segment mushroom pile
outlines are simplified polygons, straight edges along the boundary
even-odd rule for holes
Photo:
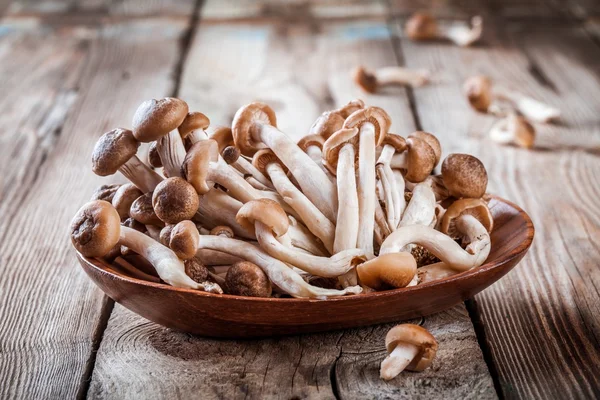
[[[71,223],[71,240],[76,249],[86,257],[99,258],[132,276],[183,288],[244,296],[314,298],[319,299],[413,286],[479,267],[488,257],[493,219],[486,201],[487,172],[480,160],[467,154],[450,154],[442,161],[440,175],[433,172],[442,159],[441,145],[435,136],[422,130],[403,136],[390,132],[392,122],[385,110],[355,100],[342,107],[322,114],[298,144],[277,128],[276,115],[268,105],[256,102],[244,106],[236,112],[231,127],[213,127],[205,114],[189,111],[187,103],[174,97],[143,102],[133,116],[132,129],[117,128],[101,136],[92,153],[92,170],[101,177],[120,172],[130,183],[103,186],[94,193],[92,200],[80,209]],[[136,156],[141,143],[149,143],[147,164]]]

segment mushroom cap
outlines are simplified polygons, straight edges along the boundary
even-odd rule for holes
[[[134,184],[129,183],[121,186],[116,192],[112,200],[112,204],[119,214],[122,220],[128,218],[131,206],[135,200],[144,194],[141,190],[139,190]]]
[[[100,176],[105,176],[114,174],[124,164],[136,154],[140,143],[134,137],[132,131],[125,129],[117,128],[103,134],[95,145],[92,155],[92,169],[94,173]]]
[[[482,112],[487,112],[492,100],[492,83],[491,79],[485,76],[472,76],[465,81],[463,85],[463,90],[471,106],[476,110]]]
[[[138,231],[143,233],[147,230],[145,225],[134,219],[130,217],[128,218],[127,218],[122,222],[122,226],[124,226]]]
[[[391,119],[387,113],[381,107],[370,107],[358,110],[353,113],[344,121],[343,128],[352,128],[356,127],[360,129],[361,126],[366,123],[371,123],[375,128],[375,143],[379,143],[389,130],[391,123]]]
[[[192,132],[198,129],[206,129],[210,125],[210,121],[208,117],[204,114],[200,112],[189,112],[181,124],[178,128],[181,137],[184,139]]]
[[[435,166],[436,155],[433,149],[426,141],[416,137],[410,137],[407,139],[408,153],[408,165],[405,177],[408,181],[415,183],[422,182],[428,177]]]
[[[262,198],[261,199],[253,200],[244,204],[239,210],[236,216],[236,221],[246,230],[253,232],[255,221],[259,221],[268,226],[274,232],[275,236],[279,237],[285,234],[289,227],[289,220],[284,210],[276,201],[270,199]]]
[[[207,182],[207,178],[210,172],[210,162],[218,162],[218,146],[216,141],[209,139],[194,144],[187,153],[181,166],[182,175],[192,186],[198,194],[205,194],[212,188]]]
[[[407,286],[411,281],[416,273],[417,269],[417,265],[413,256],[407,252],[398,252],[380,255],[377,257],[357,266],[356,270],[361,283],[369,287],[377,290],[389,288],[399,288]]]
[[[408,146],[405,138],[400,135],[388,132],[388,134],[383,137],[378,145],[380,146],[389,145],[393,146],[396,152],[400,153],[406,150]]]
[[[144,102],[139,106],[134,115],[133,120],[133,134],[138,141],[143,142],[149,142],[154,141],[174,130],[178,128],[186,118],[188,111],[188,106],[186,102],[177,98],[168,97],[158,100],[152,99]]]
[[[184,261],[184,266],[186,275],[187,275],[193,280],[198,283],[202,283],[206,281],[208,277],[209,273],[208,269],[202,264],[198,258],[193,258]]]
[[[234,233],[232,229],[228,226],[221,225],[215,227],[210,231],[210,235],[222,236],[230,238],[234,238]]]
[[[487,187],[488,179],[486,170],[482,162],[474,156],[466,154],[455,153],[447,156],[442,165],[442,179],[451,196],[458,198],[466,197],[469,198],[481,198],[485,193]]]
[[[322,150],[325,140],[321,135],[313,134],[309,134],[300,139],[297,144],[305,153],[307,151],[308,147],[312,146],[316,146],[320,149]]]
[[[426,13],[419,12],[412,15],[410,19],[406,23],[405,28],[405,32],[408,37],[413,40],[424,40],[431,39],[436,37],[438,29],[436,20],[430,15]]]
[[[170,243],[171,232],[175,226],[176,225],[170,224],[166,224],[164,228],[160,231],[159,238],[160,243],[164,245],[165,246],[169,247]]]
[[[266,104],[258,102],[254,102],[240,108],[235,115],[232,124],[232,131],[235,144],[245,156],[251,156],[257,151],[268,147],[257,139],[258,129],[265,124],[276,127],[276,116],[274,111]]]
[[[256,168],[261,172],[266,175],[267,174],[266,169],[267,166],[272,163],[277,163],[287,172],[287,167],[282,163],[272,150],[268,149],[264,149],[255,153],[252,160],[252,165]]]
[[[171,231],[169,241],[169,246],[176,254],[181,259],[186,260],[191,259],[196,256],[200,235],[194,223],[188,220],[184,220],[176,224]]]
[[[199,197],[193,186],[184,179],[177,177],[173,177],[161,181],[156,187],[153,193],[152,202],[156,214],[164,223],[174,224],[184,220],[190,220],[196,213],[199,206]]]
[[[533,148],[536,132],[535,127],[524,117],[520,115],[516,115],[513,119],[515,136],[514,134],[514,140],[517,145],[521,147],[528,148]]]
[[[352,74],[354,82],[358,85],[365,91],[369,93],[375,93],[378,88],[378,82],[376,76],[371,72],[366,69],[362,66],[357,66],[354,70]]]
[[[236,262],[227,272],[225,279],[225,287],[228,294],[252,297],[270,297],[272,290],[272,286],[270,280],[262,269],[253,263],[246,261]]]
[[[94,200],[81,207],[71,221],[70,234],[72,243],[77,250],[86,257],[101,257],[107,254],[117,245],[120,235],[120,219],[119,215],[112,205],[106,201],[100,200]]]
[[[342,128],[345,119],[340,112],[336,111],[328,111],[321,114],[315,121],[312,125],[309,130],[309,135],[320,135],[326,140],[335,132]]]
[[[457,238],[462,236],[458,230],[456,229],[455,222],[457,218],[463,215],[471,215],[481,222],[487,231],[491,233],[493,226],[493,217],[485,201],[479,198],[465,198],[454,201],[445,212],[441,222],[441,232],[444,233],[453,238]]]
[[[347,129],[340,129],[328,138],[323,145],[322,156],[324,163],[333,174],[336,174],[336,171],[339,158],[339,153],[342,147],[346,144],[352,144],[355,148],[355,158],[358,158],[358,148],[359,128],[349,128]]]
[[[132,204],[129,213],[130,216],[141,223],[147,225],[151,225],[162,226],[162,222],[157,216],[154,211],[152,201],[153,193],[149,192],[137,198]]]
[[[104,200],[108,202],[112,202],[112,198],[113,199],[116,192],[122,184],[111,184],[109,185],[102,185],[95,190],[91,197],[90,201],[97,200]]]
[[[361,109],[365,108],[365,104],[363,100],[359,99],[354,99],[345,105],[341,107],[336,110],[335,111],[341,115],[341,117],[345,119],[354,112],[360,109]]]
[[[424,328],[418,325],[412,324],[402,324],[394,327],[387,333],[385,341],[387,352],[391,353],[399,343],[405,343],[417,346],[420,350],[417,355],[405,369],[412,371],[422,371],[430,366],[437,352],[438,344],[435,338]]]
[[[411,137],[415,137],[425,141],[426,143],[430,145],[434,152],[435,156],[435,165],[436,167],[441,158],[442,152],[441,144],[440,143],[436,136],[430,133],[423,131],[415,131],[408,136]]]
[[[150,143],[150,145],[148,149],[148,156],[147,154],[148,163],[151,167],[156,168],[161,168],[163,165],[158,151],[157,142],[155,141]]]
[[[213,132],[210,137],[210,139],[215,140],[218,145],[219,152],[222,152],[226,147],[235,145],[233,137],[232,128],[225,126],[218,126]]]
[[[241,155],[241,153],[237,147],[233,146],[227,146],[222,150],[221,155],[224,161],[228,164],[232,164],[236,162],[239,158]]]

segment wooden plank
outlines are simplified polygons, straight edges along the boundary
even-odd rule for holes
[[[9,32],[0,38],[0,73],[2,77],[2,113],[0,117],[1,144],[0,148],[3,178],[0,212],[0,292],[2,296],[0,303],[0,398],[73,398],[83,386],[80,382],[91,360],[94,343],[100,336],[110,303],[103,303],[103,296],[78,267],[66,233],[70,220],[76,211],[89,197],[98,184],[116,181],[97,177],[90,171],[90,152],[98,136],[109,128],[130,123],[132,114],[140,102],[147,98],[164,96],[173,89],[173,73],[178,57],[178,41],[187,26],[182,23],[152,20],[118,24],[107,24],[101,29],[72,26],[55,28],[41,24],[36,19],[5,19],[2,23],[3,32]]]
[[[99,351],[90,389],[91,398],[154,398],[199,396],[203,398],[356,398],[413,395],[431,398],[465,397],[474,387],[481,398],[495,398],[492,381],[478,346],[471,322],[462,304],[455,309],[426,319],[425,324],[439,339],[441,349],[435,368],[423,374],[407,374],[386,384],[378,378],[379,364],[386,354],[383,350],[384,337],[390,325],[330,333],[252,341],[223,341],[189,336],[160,328],[117,306],[109,322]],[[180,96],[190,103],[191,109],[206,113],[214,124],[229,124],[238,107],[252,100],[266,101],[276,109],[279,127],[296,139],[303,135],[321,111],[344,104],[355,97],[362,97],[370,104],[384,107],[391,114],[394,129],[399,132],[413,131],[415,127],[405,90],[400,88],[387,95],[367,96],[351,83],[349,71],[360,62],[375,67],[397,63],[386,21],[321,23],[317,21],[295,22],[285,19],[262,20],[235,23],[201,24],[196,34],[183,74]],[[459,357],[466,361],[465,365],[456,365]]]
[[[169,17],[180,16],[186,19],[190,16],[196,2],[195,0],[155,0],[151,1],[139,0],[116,1],[104,0],[14,0],[8,9],[8,13],[13,16],[38,15],[55,15],[83,17],[88,16],[93,16],[97,18],[103,16],[139,17],[144,16]]]
[[[599,206],[597,192],[600,161],[597,156],[600,145],[600,122],[597,112],[600,100],[600,83],[598,79],[598,48],[578,28],[535,25],[507,25],[504,19],[495,27],[488,25],[486,47],[460,48],[440,43],[414,43],[402,38],[399,49],[410,67],[430,68],[439,74],[441,82],[415,91],[416,108],[424,129],[436,133],[447,151],[468,152],[480,158],[487,167],[490,179],[489,191],[514,201],[528,211],[536,226],[536,240],[529,253],[518,267],[497,283],[475,298],[493,362],[498,372],[503,396],[507,398],[597,398],[600,392],[600,381],[596,372],[600,367],[599,328],[596,317],[600,310],[599,279],[600,252],[595,238],[600,233]],[[494,144],[485,135],[495,118],[475,113],[469,107],[461,92],[462,83],[467,76],[483,73],[562,109],[565,121],[559,125],[538,125],[537,147],[532,151]],[[397,33],[402,34],[398,24]]]

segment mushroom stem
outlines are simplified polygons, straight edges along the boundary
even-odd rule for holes
[[[203,265],[209,266],[222,265],[231,265],[237,262],[242,261],[240,258],[227,253],[206,249],[199,249],[196,253],[196,257],[201,261]]]
[[[319,146],[315,145],[311,145],[306,147],[306,153],[314,162],[325,174],[332,183],[335,183],[335,178],[327,168],[323,165],[322,158],[322,150]]]
[[[469,46],[480,38],[483,30],[483,20],[481,16],[475,16],[471,18],[471,26],[468,25],[462,22],[458,23],[456,22],[452,23],[448,26],[438,26],[438,37],[446,38],[460,46]]]
[[[283,262],[272,257],[260,249],[246,242],[233,239],[208,235],[200,237],[198,245],[201,248],[207,248],[229,253],[251,262],[260,267],[267,275],[274,285],[294,297],[303,298],[309,298],[326,299],[329,297],[340,296],[348,294],[358,294],[363,290],[356,286],[346,288],[342,290],[326,289],[310,285],[303,280],[301,276],[290,268]]]
[[[374,76],[377,81],[378,86],[397,85],[423,86],[430,81],[430,75],[429,71],[422,69],[410,69],[398,66],[391,66],[377,69],[373,71]]]
[[[409,343],[401,343],[403,342],[397,344],[393,351],[387,356],[381,364],[380,373],[380,377],[385,380],[391,380],[402,372],[412,361],[419,353],[419,347]]]
[[[119,168],[120,173],[143,192],[146,193],[154,191],[155,187],[164,179],[151,169],[136,156],[135,155]]]
[[[435,221],[435,215],[436,201],[435,194],[431,186],[431,180],[427,179],[426,181],[418,184],[413,188],[412,197],[405,210],[399,225],[401,227],[412,225],[418,225],[431,226]]]
[[[375,139],[375,127],[371,122],[367,122],[360,125],[359,144],[358,187],[359,213],[359,228],[357,242],[357,246],[363,250],[368,255],[374,254],[373,241],[373,234],[374,228],[376,176],[375,167],[376,148]]]
[[[255,188],[255,189],[263,191],[273,191],[273,189],[269,187],[266,186],[257,180],[251,175],[245,175],[244,178],[247,182]]]
[[[206,134],[205,130],[199,128],[194,130],[188,134],[187,138],[189,141],[191,145],[201,141],[206,140],[208,139],[208,135]]]
[[[393,145],[385,144],[376,165],[376,171],[383,188],[384,202],[388,225],[391,231],[394,231],[400,222],[401,214],[401,206],[403,202],[403,192],[401,201],[400,196],[400,192],[397,186],[397,181],[390,165],[391,159],[396,151]]]
[[[287,233],[280,238],[286,238],[293,247],[304,250],[313,255],[326,256],[327,252],[317,241],[315,237],[311,233],[304,225],[300,223],[292,216],[288,216],[290,223]]]
[[[226,146],[221,153],[224,161],[232,166],[244,175],[250,175],[263,185],[272,190],[274,189],[272,184],[266,176],[260,171],[249,161],[242,156],[239,150],[234,146]]]
[[[193,220],[199,222],[204,226],[210,229],[220,225],[225,225],[231,227],[235,235],[247,239],[256,239],[254,232],[247,230],[238,224],[235,218],[236,214],[242,206],[242,203],[220,190],[212,188],[208,193],[200,196],[200,204],[196,215]]]
[[[186,150],[178,130],[173,130],[168,134],[163,136],[157,140],[157,149],[165,171],[168,177],[181,177],[181,166],[186,155]]]
[[[561,112],[560,110],[542,102],[505,87],[495,84],[492,90],[494,96],[502,100],[506,100],[513,104],[516,109],[528,119],[537,122],[547,123],[560,118]]]
[[[398,218],[398,224],[402,217],[406,207],[406,202],[404,194],[405,192],[406,182],[403,176],[401,171],[397,169],[392,169],[393,174],[396,186],[396,189],[398,193],[398,203],[394,204],[397,207],[395,211]]]

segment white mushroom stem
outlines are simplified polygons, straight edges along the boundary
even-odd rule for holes
[[[448,39],[460,46],[469,46],[480,38],[483,30],[483,19],[479,16],[474,16],[471,20],[471,27],[462,22],[454,22],[447,26],[438,26],[438,36],[444,38]]]
[[[386,216],[384,211],[379,202],[376,202],[375,207],[375,217],[374,215],[375,222],[374,227],[375,239],[378,245],[381,245],[385,238],[392,232],[386,220]]]
[[[372,123],[367,122],[361,125],[359,135],[358,191],[359,209],[359,228],[357,242],[357,247],[361,248],[368,256],[374,254],[373,241],[375,206],[376,175],[375,168],[376,147],[375,140],[375,128]]]
[[[414,225],[418,225],[431,226],[436,220],[436,216],[435,212],[436,208],[436,201],[435,194],[431,186],[431,180],[428,179],[416,185],[413,189],[411,198],[405,210],[400,222],[399,227]]]
[[[162,280],[167,283],[175,287],[197,289],[199,284],[186,275],[184,264],[173,251],[146,235],[134,229],[123,226],[120,229],[120,235],[119,244],[125,246],[139,254],[151,263]]]
[[[435,195],[436,201],[441,201],[447,199],[450,195],[448,190],[445,186],[441,175],[434,175],[427,178],[431,185],[431,187]],[[405,186],[408,190],[413,191],[414,189],[419,183],[414,183],[409,181],[405,181]]]
[[[358,258],[363,258],[364,254],[361,249],[353,249],[345,250],[330,257],[320,257],[293,250],[285,246],[278,241],[269,227],[260,221],[255,221],[255,230],[258,241],[261,246],[269,255],[311,274],[324,277],[337,277],[349,271],[353,266],[353,261]]]
[[[468,244],[465,250],[450,237],[430,227],[418,225],[401,227],[389,236],[381,246],[380,254],[384,254],[402,251],[404,247],[410,244],[418,244],[425,248],[454,270],[462,272],[478,266],[484,263],[489,254],[491,246],[490,237],[485,227],[474,217],[470,215],[464,215],[457,218],[455,222],[458,231],[462,233]]]
[[[232,255],[227,253],[221,252],[216,251],[208,249],[200,249],[196,252],[196,256],[205,266],[224,265],[231,265],[244,260]]]
[[[303,298],[309,298],[326,299],[330,297],[340,296],[348,294],[358,294],[363,290],[357,286],[346,288],[342,290],[326,289],[310,285],[304,281],[300,275],[294,271],[281,261],[275,258],[270,256],[265,252],[244,241],[209,235],[211,236],[200,236],[198,244],[200,248],[208,248],[229,253],[244,259],[253,263],[260,267],[266,274],[274,285],[294,297]]]
[[[327,252],[317,241],[310,231],[304,225],[299,222],[292,216],[288,216],[290,223],[287,233],[281,237],[282,241],[289,240],[289,242],[292,246],[306,251],[315,255],[326,256]]]
[[[335,183],[335,178],[323,164],[322,159],[322,150],[319,146],[311,145],[306,147],[306,153],[314,162],[326,175],[331,182]]]
[[[241,155],[235,162],[231,164],[233,166],[244,175],[250,175],[259,182],[263,185],[272,190],[275,189],[273,185],[266,176],[262,173],[250,162]]]
[[[561,115],[561,111],[556,108],[518,92],[502,86],[494,84],[493,89],[493,95],[499,99],[509,101],[523,116],[532,121],[544,123],[550,122],[559,119]]]
[[[258,190],[265,191],[272,191],[273,189],[269,187],[266,186],[257,180],[251,175],[247,175],[243,177],[248,183],[256,189]]]
[[[320,210],[312,204],[308,198],[290,181],[281,165],[275,161],[267,165],[265,169],[277,191],[282,197],[285,202],[294,209],[306,226],[315,236],[321,240],[328,252],[332,253],[335,233],[335,226],[330,220],[326,218]]]
[[[390,167],[393,169],[407,169],[408,165],[408,153],[409,152],[405,151],[401,153],[396,152],[391,158],[390,163]]]
[[[396,85],[409,85],[415,87],[423,86],[430,81],[430,72],[424,69],[413,69],[397,66],[390,66],[377,69],[373,71],[375,77],[379,86]]]
[[[299,148],[290,138],[273,126],[266,124],[260,124],[258,129],[253,129],[259,136],[257,139],[266,144],[292,173],[298,182],[303,192],[320,211],[329,219],[335,222],[337,215],[337,195],[334,184],[330,180],[322,169],[312,161],[310,157]]]
[[[408,343],[398,343],[392,352],[385,358],[381,364],[380,373],[380,377],[385,380],[391,380],[402,372],[412,361],[419,353],[419,347]]]
[[[395,152],[395,148],[391,145],[385,144],[377,162],[376,168],[377,174],[382,185],[386,215],[389,228],[394,231],[400,222],[401,214],[401,203],[404,203],[403,194],[402,195],[402,202],[400,198],[400,192],[397,186],[397,182],[390,164],[392,158]]]
[[[202,129],[196,129],[188,134],[187,138],[190,142],[192,145],[198,142],[203,141],[208,139],[208,136],[206,132]]]
[[[403,175],[401,171],[397,169],[392,169],[393,174],[396,185],[396,189],[398,193],[398,197],[399,201],[396,205],[396,214],[399,218],[398,220],[398,224],[401,219],[406,207],[405,193],[405,189],[406,183]]]
[[[178,131],[174,130],[168,134],[163,136],[157,140],[157,149],[165,171],[168,177],[181,177],[181,166],[186,155],[185,147]]]
[[[151,169],[136,156],[135,155],[119,168],[119,172],[139,189],[144,193],[152,192],[155,188],[163,179],[163,178]]]

